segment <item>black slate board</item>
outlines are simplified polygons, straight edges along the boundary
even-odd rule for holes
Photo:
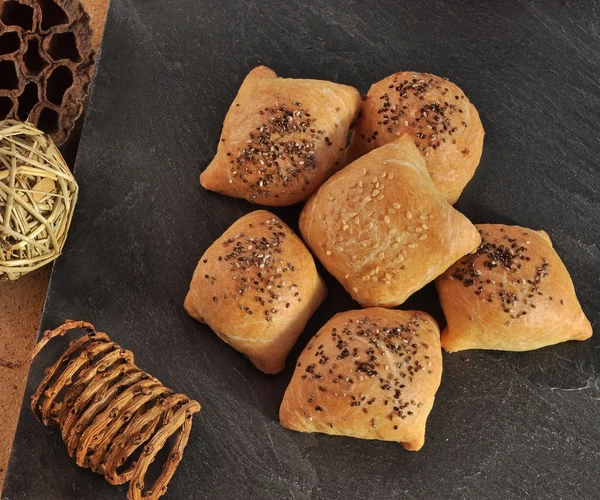
[[[413,454],[395,444],[295,433],[278,426],[278,407],[295,360],[312,334],[336,311],[356,307],[330,278],[330,297],[298,343],[283,374],[268,378],[183,311],[182,304],[196,261],[207,246],[251,205],[200,190],[197,176],[214,154],[224,115],[247,71],[262,62],[284,76],[332,79],[366,90],[371,83],[399,69],[423,70],[446,76],[460,85],[480,111],[487,133],[481,166],[457,206],[475,222],[515,223],[548,230],[571,273],[584,308],[597,330],[600,325],[600,254],[597,222],[600,218],[599,129],[600,21],[596,2],[434,2],[361,1],[113,0],[77,163],[81,195],[65,254],[55,265],[42,326],[51,329],[67,318],[90,320],[136,354],[137,363],[167,384],[203,402],[183,462],[169,488],[169,499],[299,499],[401,498],[416,499],[598,498],[600,487],[600,337],[527,353],[473,352],[444,356],[444,377],[428,426],[426,446]],[[109,499],[125,497],[125,489],[108,486],[99,475],[75,467],[56,431],[45,428],[33,418],[27,402],[43,373],[67,342],[51,345],[33,365],[2,499]],[[425,309],[443,320],[431,285],[405,305]],[[295,227],[298,209],[276,211]]]

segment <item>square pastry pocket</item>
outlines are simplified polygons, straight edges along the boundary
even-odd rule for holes
[[[300,230],[309,247],[330,273],[338,279],[355,300],[364,306],[394,307],[404,302],[408,297],[441,274],[460,257],[476,249],[480,241],[479,233],[467,218],[453,208],[436,188],[429,175],[423,158],[410,136],[406,135],[396,141],[382,146],[355,161],[329,179],[307,203],[300,216]]]
[[[424,445],[426,421],[433,405],[436,392],[441,382],[442,358],[437,324],[428,314],[418,311],[405,311],[371,308],[340,313],[327,322],[309,343],[300,356],[291,381],[285,393],[280,409],[280,422],[284,427],[301,432],[317,432],[358,438],[400,442],[407,450],[417,451]]]
[[[225,118],[221,137],[215,157],[199,178],[203,188],[259,204],[273,206],[291,205],[305,200],[333,173],[341,167],[349,129],[360,109],[360,94],[353,87],[326,81],[303,79],[279,78],[271,69],[261,66],[251,71],[245,79]]]
[[[313,258],[303,243],[286,224],[273,214],[262,210],[253,212],[239,219],[216,241],[209,247],[200,260],[193,276],[185,302],[185,308],[190,315],[199,321],[206,324],[225,342],[246,355],[257,368],[268,374],[279,373],[284,367],[286,358],[310,318],[326,297],[326,286],[317,272]]]
[[[536,231],[517,226],[509,226],[497,224],[477,224],[483,241],[475,253],[460,259],[436,280],[436,285],[447,322],[447,326],[442,333],[442,347],[451,352],[466,349],[490,349],[512,351],[526,351],[570,340],[585,340],[591,336],[592,328],[577,299],[572,281],[565,266],[552,246],[549,236],[543,231]]]

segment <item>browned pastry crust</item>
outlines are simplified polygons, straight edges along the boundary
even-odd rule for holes
[[[373,308],[340,313],[327,322],[309,343],[299,358],[295,372],[284,396],[280,409],[280,422],[284,427],[301,432],[316,432],[360,438],[400,442],[407,450],[418,451],[424,444],[426,420],[432,408],[436,391],[441,383],[442,361],[438,325],[428,314],[417,311],[404,311]]]
[[[215,157],[200,177],[201,185],[207,189],[260,204],[272,206],[287,206],[306,200],[327,178],[341,166],[349,129],[358,114],[360,99],[358,91],[352,87],[320,80],[278,78],[276,73],[261,65],[248,74],[226,116],[221,137]]]
[[[491,349],[511,351],[522,351],[535,349],[569,340],[585,340],[591,336],[592,328],[577,299],[572,281],[566,268],[553,248],[549,236],[543,231],[536,231],[517,226],[508,226],[497,224],[477,225],[482,237],[482,242],[477,252],[461,259],[436,280],[436,285],[448,324],[442,334],[442,347],[451,352],[466,349]]]
[[[410,134],[425,157],[426,164],[434,183],[450,203],[455,203],[478,166],[483,148],[484,130],[477,111],[458,86],[445,79],[426,73],[398,72],[372,85],[364,100],[348,152],[348,161],[352,161],[370,151],[406,134]]]
[[[189,292],[185,300],[185,308],[192,317],[208,325],[224,341],[247,356],[256,367],[267,374],[276,374],[284,368],[286,358],[309,319],[326,297],[326,286],[317,272],[313,258],[302,242],[287,225],[274,215],[261,209],[239,219],[216,241],[209,247],[200,260],[191,282]]]
[[[476,249],[480,241],[478,232],[468,219],[454,209],[437,190],[428,174],[423,157],[409,136],[405,135],[401,139],[383,146],[360,158],[330,178],[307,203],[300,216],[300,230],[309,247],[332,275],[338,279],[355,300],[364,306],[393,307],[403,303],[410,295],[441,274],[460,257]]]

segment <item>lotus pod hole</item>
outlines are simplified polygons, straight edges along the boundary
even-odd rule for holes
[[[9,31],[11,32],[6,32],[0,35],[0,55],[10,54],[16,51],[20,48],[20,41],[18,33],[13,31]]]
[[[13,62],[9,60],[0,61],[0,89],[12,90],[18,88],[18,80],[15,66]]]
[[[11,113],[14,104],[11,98],[4,96],[0,96],[0,120],[2,120]]]
[[[54,104],[60,106],[62,103],[63,98],[66,92],[73,84],[73,77],[70,69],[66,66],[60,66],[55,69],[47,80],[46,95],[48,100]]]
[[[58,113],[54,110],[50,108],[44,108],[40,111],[38,122],[40,130],[46,131],[50,135],[54,133],[58,130],[58,124],[59,120]]]
[[[48,44],[47,51],[52,58],[56,61],[64,59],[68,59],[74,62],[80,61],[80,57],[77,48],[74,34],[69,32],[59,33],[53,35],[50,39]]]
[[[34,9],[30,6],[20,2],[11,0],[0,3],[0,20],[7,26],[18,26],[27,31],[31,31],[33,28],[33,21]]]
[[[41,30],[46,31],[54,26],[63,25],[68,22],[68,18],[64,10],[52,0],[37,0],[42,12]]]
[[[39,74],[49,63],[42,58],[39,51],[38,40],[34,38],[34,39],[29,40],[27,50],[23,56],[23,60],[24,64],[23,69],[26,73],[33,75]]]
[[[39,102],[38,92],[38,88],[35,82],[29,82],[22,93],[18,98],[18,116],[21,121],[25,121],[29,115],[34,106]]]

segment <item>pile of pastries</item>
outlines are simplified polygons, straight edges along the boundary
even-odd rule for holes
[[[260,209],[239,219],[203,253],[194,274],[184,306],[191,316],[210,327],[220,338],[245,355],[262,372],[274,375],[283,369],[287,357],[308,321],[326,298],[327,288],[315,265],[313,255],[363,308],[334,315],[314,336],[300,356],[280,409],[280,423],[289,429],[399,442],[408,450],[419,450],[425,442],[425,424],[442,376],[442,348],[450,352],[466,349],[530,350],[569,340],[585,340],[591,336],[591,327],[578,302],[570,276],[545,231],[495,224],[474,225],[452,206],[474,174],[482,154],[484,131],[478,112],[460,88],[446,79],[424,73],[398,72],[374,84],[363,98],[354,87],[325,81],[281,78],[267,67],[257,67],[245,79],[226,116],[216,155],[199,179],[203,188],[270,207],[305,203],[299,223],[302,240],[274,214]],[[441,333],[435,320],[423,311],[393,309],[434,279],[448,325]]]

